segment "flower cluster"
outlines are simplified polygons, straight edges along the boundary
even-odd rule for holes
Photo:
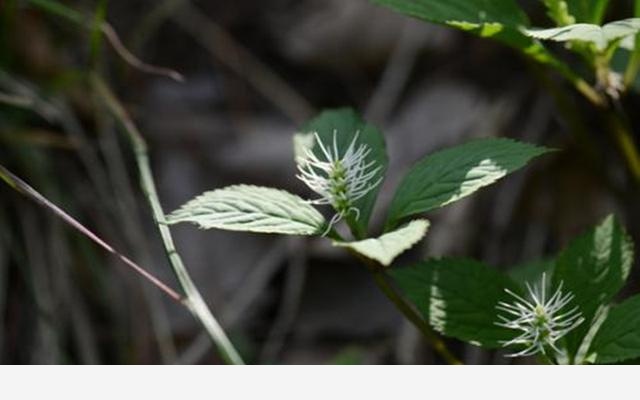
[[[508,316],[498,315],[499,321],[497,325],[522,332],[519,336],[511,340],[502,342],[505,347],[517,345],[526,347],[522,351],[508,355],[512,357],[530,356],[539,353],[545,354],[549,348],[557,353],[562,354],[556,343],[561,338],[584,321],[577,307],[571,308],[567,311],[562,311],[575,297],[570,293],[562,294],[562,282],[553,295],[547,299],[546,278],[544,273],[540,283],[532,288],[527,282],[526,286],[530,300],[526,299],[507,289],[504,290],[516,300],[512,303],[499,302],[497,309],[508,314]]]
[[[337,143],[337,131],[334,129],[332,145],[324,144],[316,132],[313,133],[315,140],[320,151],[314,153],[313,146],[305,149],[304,157],[298,161],[299,174],[296,176],[321,197],[309,203],[321,205],[331,205],[337,213],[330,220],[327,232],[344,217],[351,213],[355,213],[355,219],[359,218],[360,210],[355,206],[355,202],[364,196],[378,185],[383,178],[374,179],[382,167],[376,165],[375,161],[367,161],[367,157],[372,150],[364,144],[357,145],[359,132],[356,132],[350,144],[344,153],[341,152]]]

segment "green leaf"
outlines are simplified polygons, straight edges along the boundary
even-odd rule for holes
[[[370,162],[375,162],[375,165],[381,167],[379,171],[370,181],[375,182],[384,176],[388,163],[385,141],[381,132],[375,127],[362,120],[354,110],[346,108],[325,111],[307,123],[294,137],[294,154],[300,155],[303,146],[313,144],[313,151],[321,160],[326,159],[318,145],[312,139],[311,133],[317,133],[323,143],[332,144],[334,132],[336,133],[337,144],[342,156],[358,132],[358,144],[365,144],[371,150],[365,161]],[[359,211],[359,219],[347,218],[347,221],[358,237],[366,236],[369,221],[381,184],[369,192],[363,197],[356,201],[354,205]],[[296,161],[301,160],[298,156]]]
[[[450,23],[454,21],[479,24],[494,23],[514,27],[527,24],[528,20],[525,14],[513,0],[450,0],[446,1],[436,0],[374,0],[374,2],[391,8],[399,12],[436,23]]]
[[[414,220],[405,226],[376,238],[371,238],[354,242],[342,242],[334,241],[335,246],[348,248],[353,250],[368,258],[376,261],[385,266],[389,266],[395,258],[410,248],[423,238],[426,233],[429,226],[429,221],[425,220]]]
[[[511,268],[508,272],[509,276],[516,282],[524,286],[526,282],[532,285],[536,282],[539,282],[542,275],[545,274],[549,277],[551,276],[555,265],[555,260],[538,260],[536,261],[528,262]]]
[[[560,70],[564,73],[570,73],[568,67],[553,56],[540,44],[523,35],[519,30],[523,26],[528,26],[529,22],[527,17],[514,0],[375,0],[373,2],[390,8],[400,13],[421,19],[429,22],[446,25],[470,32],[481,37],[491,37],[521,51],[541,63],[550,65]]]
[[[496,307],[500,301],[512,302],[510,296],[505,292],[505,288],[521,294],[516,284],[504,274],[479,262],[465,259],[431,259],[411,267],[393,270],[389,272],[401,290],[414,304],[434,329],[445,335],[486,347],[499,347],[502,341],[514,338],[514,332],[496,325],[498,320]]]
[[[491,184],[508,174],[524,166],[532,159],[549,151],[548,149],[507,139],[492,139],[475,140],[459,146],[434,153],[426,157],[411,169],[400,185],[391,204],[386,228],[392,228],[403,218],[447,205],[471,194],[481,188]]]
[[[612,307],[606,319],[594,339],[591,346],[591,351],[596,363],[604,364],[611,363],[618,363],[630,359],[640,357],[640,294],[626,300],[620,304]]]
[[[246,185],[235,185],[224,188],[206,192],[187,203],[167,217],[167,223],[172,224],[184,222],[190,222],[196,224],[205,229],[215,228],[224,230],[297,235],[310,235],[321,234],[326,226],[323,216],[313,207],[299,197],[285,191],[269,188]]]
[[[572,293],[575,297],[573,303],[579,307],[585,322],[567,334],[567,347],[571,356],[575,355],[583,338],[588,330],[594,319],[596,312],[600,306],[606,306],[620,290],[628,277],[633,262],[633,244],[620,224],[613,216],[609,216],[598,226],[574,240],[569,245],[557,258],[553,279],[555,285],[563,282],[563,291]]]
[[[524,29],[523,32],[527,35],[535,39],[548,40],[563,42],[574,40],[593,43],[600,50],[604,50],[611,42],[615,40],[632,36],[640,32],[640,18],[631,18],[606,24],[602,27],[594,24],[580,23],[556,28],[544,29]]]

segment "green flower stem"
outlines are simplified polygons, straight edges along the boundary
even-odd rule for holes
[[[389,282],[383,266],[365,257],[354,251],[349,251],[355,256],[364,264],[368,267],[377,286],[383,293],[396,307],[421,333],[435,351],[448,363],[452,365],[462,365],[463,363],[451,353],[442,339],[433,330],[428,324]]]
[[[572,82],[578,91],[582,94],[594,105],[603,112],[610,128],[610,134],[612,134],[614,139],[631,175],[636,182],[640,185],[640,153],[633,137],[624,111],[618,99],[607,98],[605,94],[596,90],[595,88],[582,79],[576,76],[572,74],[564,74],[566,78]],[[594,67],[598,81],[606,80],[610,71],[609,66],[609,61],[612,54],[599,55],[594,60]],[[636,63],[640,63],[640,58]],[[638,54],[637,50],[634,54]]]
[[[563,77],[573,85],[575,89],[591,102],[593,104],[600,107],[606,105],[606,97],[590,84],[572,71],[567,68],[560,68],[559,71]]]
[[[614,109],[609,112],[607,118],[610,126],[611,132],[618,147],[624,158],[630,172],[636,183],[640,184],[640,153],[631,132],[625,116],[620,104],[615,100]]]
[[[388,281],[385,273],[381,269],[372,270],[372,275],[376,284],[380,289],[393,303],[396,307],[422,334],[429,342],[435,351],[448,363],[454,365],[462,365],[463,363],[449,351],[444,342],[432,329],[422,317],[418,315],[411,305],[394,289]]]
[[[636,37],[635,48],[628,63],[627,68],[625,72],[624,79],[624,83],[626,90],[633,85],[635,81],[640,70],[640,33]],[[634,8],[634,17],[640,17],[640,0],[636,0]]]
[[[640,35],[636,35],[636,45],[634,50],[631,54],[624,76],[624,80],[623,81],[625,89],[629,89],[634,83],[640,70]]]
[[[154,220],[158,228],[170,264],[186,296],[182,302],[201,323],[212,340],[217,347],[220,354],[226,363],[240,365],[244,363],[219,323],[211,312],[191,278],[182,260],[175,247],[171,233],[165,221],[165,215],[160,204],[149,163],[146,143],[120,103],[100,77],[92,74],[91,79],[92,85],[105,102],[108,108],[114,116],[123,126],[128,136],[134,152],[140,175],[140,182],[145,195],[151,208]]]

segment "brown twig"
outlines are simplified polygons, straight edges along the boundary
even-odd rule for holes
[[[124,263],[161,290],[174,300],[180,303],[183,303],[183,297],[143,268],[125,256],[120,253],[94,233],[53,203],[47,199],[37,191],[2,165],[0,165],[0,178],[15,190],[33,200],[40,205],[50,210],[56,215],[69,225],[83,234],[104,249],[118,258]]]

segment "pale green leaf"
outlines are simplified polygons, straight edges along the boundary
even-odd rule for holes
[[[598,25],[583,23],[579,23],[561,27],[545,29],[523,29],[523,32],[530,37],[541,40],[549,40],[561,42],[576,40],[595,43],[598,48],[602,48],[606,47],[607,41],[604,36],[602,28]]]
[[[575,297],[573,303],[578,306],[585,322],[567,334],[567,345],[570,355],[574,355],[590,326],[598,309],[602,306],[608,305],[624,284],[629,274],[633,259],[633,245],[629,237],[619,223],[613,216],[609,216],[600,224],[593,229],[572,241],[566,249],[562,251],[557,259],[553,276],[554,286],[563,283],[563,291],[572,293]]]
[[[523,32],[527,35],[533,38],[543,40],[549,40],[561,42],[572,41],[580,41],[594,43],[598,49],[603,50],[614,40],[621,39],[637,34],[640,30],[640,18],[631,18],[606,24],[602,27],[594,24],[580,23],[556,28],[544,29],[524,29]]]
[[[410,248],[423,238],[427,231],[430,223],[426,220],[414,220],[405,226],[376,238],[371,238],[354,242],[341,242],[335,241],[333,245],[351,249],[370,259],[374,260],[385,266],[389,266],[395,258]]]
[[[375,127],[367,123],[352,109],[342,108],[343,109],[326,110],[303,126],[294,137],[294,153],[299,156],[303,154],[304,146],[314,146],[312,150],[320,159],[326,159],[313,139],[312,133],[317,133],[322,142],[331,146],[333,142],[334,131],[336,134],[337,145],[340,150],[340,157],[344,154],[356,134],[358,134],[358,144],[364,144],[371,150],[367,157],[366,162],[372,162],[381,168],[370,181],[375,182],[384,176],[388,163],[385,140],[381,132]],[[366,235],[369,220],[381,185],[380,184],[354,203],[354,207],[359,210],[359,218],[347,220],[360,237]],[[300,157],[295,160],[300,163]]]
[[[299,197],[285,191],[269,188],[246,185],[236,185],[206,192],[187,203],[167,217],[167,223],[172,224],[184,222],[194,223],[205,229],[213,228],[226,230],[297,235],[313,235],[322,233],[326,225],[323,216],[313,207]]]
[[[609,363],[618,363],[630,359],[640,357],[640,294],[626,300],[620,304],[612,307],[606,319],[600,328],[591,345],[591,353],[596,363],[604,364]]]
[[[481,188],[491,184],[508,174],[524,166],[532,159],[549,151],[548,149],[507,139],[492,138],[476,140],[429,155],[412,168],[400,184],[390,207],[387,228],[392,228],[403,218],[447,205],[471,194]]]
[[[605,38],[609,41],[634,35],[640,32],[640,18],[631,18],[623,20],[615,21],[604,25],[602,29],[604,33]]]
[[[634,51],[636,46],[636,35],[632,35],[625,37],[620,43],[620,47],[625,49],[629,51]]]
[[[407,268],[394,269],[389,272],[401,290],[414,304],[434,329],[445,335],[486,347],[501,347],[501,341],[513,339],[515,335],[514,331],[495,325],[498,320],[496,307],[500,301],[512,303],[512,299],[504,290],[509,289],[517,293],[522,293],[515,283],[503,273],[479,262],[465,259],[432,259]]]

